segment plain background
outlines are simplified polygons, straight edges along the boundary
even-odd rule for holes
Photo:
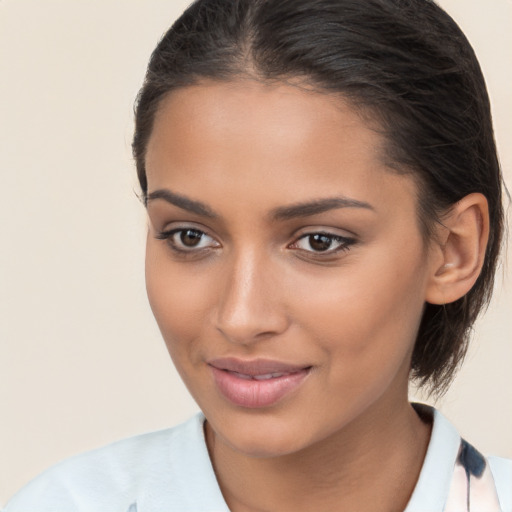
[[[137,185],[130,150],[134,98],[142,80],[149,55],[162,34],[187,4],[189,0],[0,0],[0,224],[0,504],[31,477],[64,457],[131,435],[172,425],[190,416],[197,409],[175,373],[146,301],[143,270],[145,227],[144,210],[136,198]],[[437,404],[459,428],[461,433],[483,451],[512,457],[512,270],[505,265],[505,277],[499,277],[496,296],[484,320],[477,325],[473,346],[461,373],[448,394]],[[508,0],[443,0],[439,3],[457,20],[473,44],[488,80],[501,159],[509,188],[512,182],[512,2]]]

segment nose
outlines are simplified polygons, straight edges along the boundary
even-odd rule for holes
[[[249,345],[259,340],[271,338],[284,332],[288,327],[289,321],[286,309],[280,298],[282,290],[278,271],[267,258],[247,253],[238,257],[228,266],[224,275],[224,286],[218,305],[216,323],[216,327],[229,342],[238,344]]]

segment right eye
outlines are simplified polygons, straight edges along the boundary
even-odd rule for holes
[[[204,232],[194,228],[179,228],[161,232],[157,235],[157,239],[166,240],[171,248],[173,250],[177,252],[189,252],[200,251],[209,248],[215,248],[220,246],[220,244]]]

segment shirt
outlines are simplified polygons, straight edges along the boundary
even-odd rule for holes
[[[198,414],[187,422],[176,427],[133,437],[66,460],[48,470],[24,487],[7,505],[3,512],[159,512],[166,511],[189,512],[230,512],[220,490],[209,456],[204,435],[204,415]],[[456,430],[440,412],[432,408],[415,404],[416,409],[433,417],[432,434],[419,478],[405,512],[512,512],[512,460],[495,457],[486,458],[460,437]]]

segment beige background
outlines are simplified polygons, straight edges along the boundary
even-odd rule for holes
[[[166,427],[187,418],[196,409],[172,367],[146,301],[143,276],[144,211],[134,195],[137,188],[130,152],[133,100],[140,85],[149,55],[158,39],[189,0],[1,0],[0,5],[0,224],[0,503],[4,503],[15,490],[46,467],[67,456],[139,432]],[[486,318],[477,327],[474,345],[465,367],[448,395],[438,404],[466,436],[483,450],[512,457],[512,281],[510,266]],[[508,0],[441,0],[441,4],[458,20],[477,50],[489,84],[502,162],[510,188],[512,181],[512,2]]]

